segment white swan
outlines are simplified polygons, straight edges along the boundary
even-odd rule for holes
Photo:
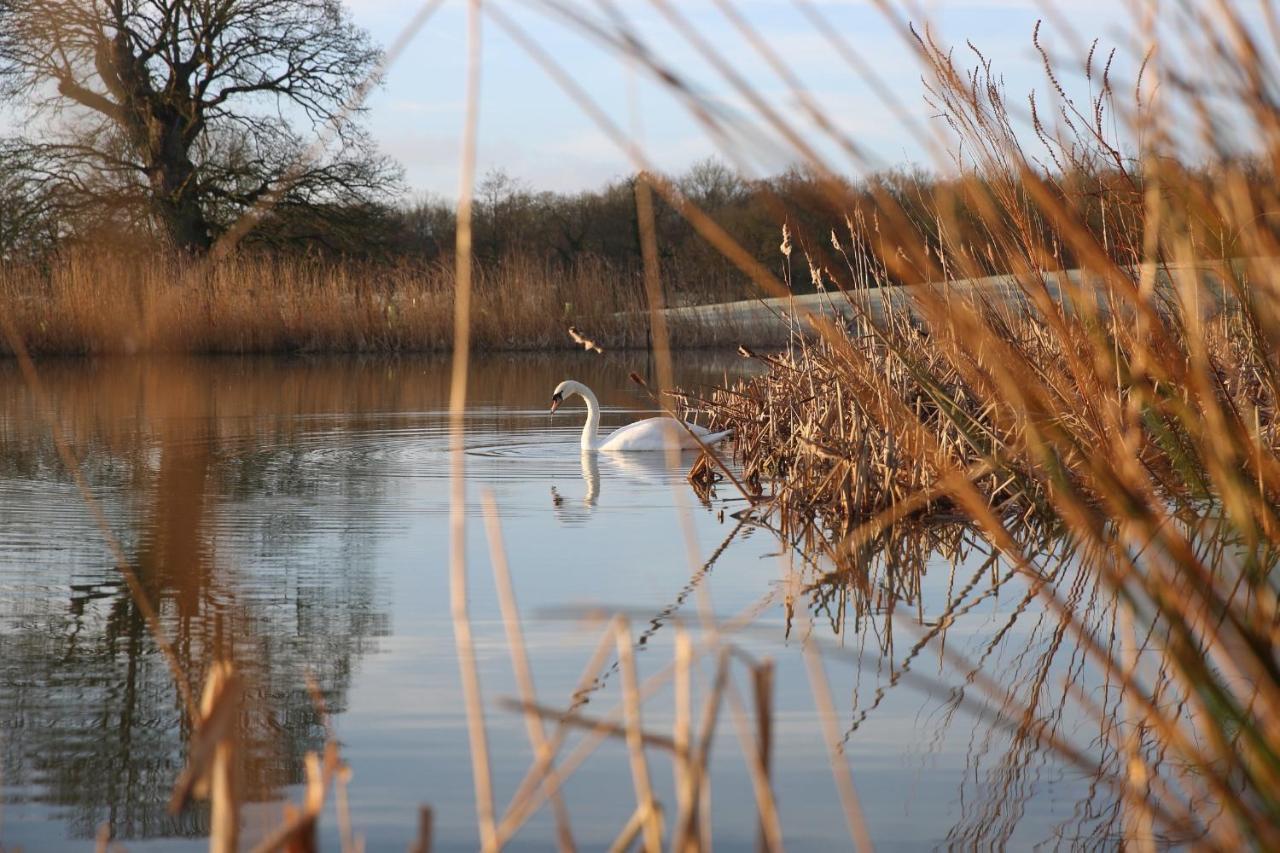
[[[672,417],[657,417],[640,420],[617,429],[602,443],[598,443],[598,430],[601,412],[597,397],[588,387],[574,380],[560,382],[553,393],[550,411],[554,414],[567,398],[577,394],[585,400],[588,410],[588,415],[581,437],[582,450],[623,451],[660,451],[672,446],[682,449],[697,449],[700,445],[688,432],[692,431],[707,446],[729,437],[732,429],[713,433],[701,426],[687,423],[683,426]]]

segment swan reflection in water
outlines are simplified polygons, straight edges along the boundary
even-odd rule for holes
[[[585,524],[596,510],[601,490],[600,454],[593,450],[583,450],[580,455],[581,475],[585,487],[583,497],[579,500],[564,494],[555,486],[551,487],[553,510],[558,521],[568,526],[579,526]],[[666,454],[658,453],[638,454],[608,454],[605,458],[613,471],[622,475],[630,483],[646,487],[662,486],[670,483],[673,476],[682,476],[683,469],[694,455],[686,453],[680,455],[680,466],[671,468]]]
[[[600,490],[600,478],[598,464],[598,452],[583,449],[580,456],[582,478],[585,484],[585,493],[580,505],[562,496],[554,485],[551,488],[553,507],[556,517],[562,524],[573,526],[585,524],[595,510]]]

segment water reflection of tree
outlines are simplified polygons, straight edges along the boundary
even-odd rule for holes
[[[412,357],[353,359],[109,359],[44,363],[39,369],[61,424],[138,571],[194,685],[215,653],[234,654],[250,699],[241,716],[246,779],[259,797],[298,779],[301,755],[322,736],[304,677],[313,672],[331,713],[344,710],[355,664],[387,626],[372,572],[380,514],[387,508],[386,484],[402,471],[376,436],[405,428],[429,435],[442,424],[450,384],[448,360]],[[122,586],[69,484],[39,412],[12,362],[0,364],[0,569],[30,560],[15,593],[0,588],[0,752],[6,793],[60,805],[74,834],[85,836],[109,819],[120,838],[201,833],[205,817],[196,812],[172,818],[162,809],[182,765],[190,723],[135,603]],[[625,370],[594,357],[479,358],[471,373],[472,434],[527,427],[529,416],[543,417],[549,392],[567,373],[596,387],[607,405],[645,405],[624,381]],[[682,382],[721,381],[722,365],[695,358],[682,367]]]
[[[947,846],[999,850],[1010,844],[1029,803],[1050,786],[1081,792],[1070,815],[1055,828],[1055,839],[1069,847],[1121,846],[1124,815],[1121,800],[1105,780],[1126,778],[1126,741],[1148,766],[1175,776],[1184,770],[1166,766],[1164,741],[1127,712],[1121,673],[1086,653],[1085,643],[1095,643],[1109,662],[1125,660],[1116,598],[1101,582],[1099,568],[1108,555],[1082,552],[1070,541],[1049,531],[1024,528],[1024,553],[1037,555],[1032,572],[1018,571],[965,522],[900,525],[881,534],[816,575],[807,590],[810,606],[858,655],[846,744],[913,670],[928,669],[941,698],[928,715],[929,749],[937,749],[959,720],[971,720],[959,793],[960,819],[947,836]],[[1154,621],[1137,627],[1133,653],[1140,675],[1163,702],[1186,709],[1165,651],[1167,626]],[[1194,537],[1202,564],[1230,574],[1252,549],[1225,537],[1219,526],[1208,524]],[[945,594],[928,598],[923,581],[930,572],[946,572]],[[998,601],[1001,605],[950,639],[956,625]],[[894,625],[910,630],[911,645],[904,653],[894,647]],[[1070,761],[1051,742],[1083,744],[1083,750]],[[1220,808],[1212,803],[1197,803],[1202,815]],[[1195,839],[1167,838],[1164,843],[1187,843]],[[1051,596],[1060,607],[1044,606]],[[967,714],[979,707],[991,713]],[[869,694],[863,679],[875,684]]]
[[[371,501],[342,501],[325,519],[340,545],[319,566],[303,566],[290,549],[309,532],[305,514],[288,501],[317,488],[316,477],[296,477],[297,448],[286,441],[251,456],[251,486],[245,487],[243,462],[222,446],[214,423],[199,416],[208,409],[187,394],[179,408],[190,420],[158,419],[131,444],[116,434],[109,442],[90,430],[79,438],[99,451],[89,455],[90,480],[103,489],[109,515],[124,523],[132,562],[192,685],[200,685],[209,662],[219,655],[233,658],[248,684],[240,718],[243,771],[250,797],[263,798],[301,779],[301,757],[323,740],[324,730],[306,683],[312,676],[331,712],[344,709],[356,661],[387,628],[387,617],[379,606],[369,554],[372,548]],[[0,604],[0,694],[4,783],[8,789],[61,808],[72,834],[88,837],[106,820],[120,839],[204,833],[206,816],[198,809],[173,817],[164,808],[183,763],[191,722],[136,602],[115,573],[104,550],[86,560],[84,548],[74,549],[68,585],[58,568],[40,564],[71,541],[92,541],[97,534],[65,503],[49,502],[45,550],[33,550],[32,584]],[[46,442],[31,433],[32,442],[10,441],[4,452],[6,477],[65,482]],[[218,535],[214,517],[239,501],[273,501],[271,511],[239,512],[234,536]],[[338,466],[323,473],[321,486],[342,491],[344,480],[358,481],[366,496],[375,479]],[[127,482],[146,483],[145,499],[115,487]],[[237,563],[241,552],[260,564],[243,573]]]

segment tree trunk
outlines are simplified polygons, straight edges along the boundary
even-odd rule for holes
[[[204,253],[212,244],[209,223],[200,204],[196,185],[196,170],[183,139],[182,123],[159,118],[151,120],[149,177],[152,189],[152,206],[154,214],[176,247],[194,253]]]
[[[194,253],[203,253],[212,247],[212,240],[208,223],[194,193],[171,189],[171,179],[176,170],[164,169],[153,176],[153,212],[175,247]]]
[[[118,106],[109,113],[126,132],[138,153],[144,156],[151,193],[152,214],[177,248],[196,253],[207,251],[212,245],[209,224],[200,203],[195,168],[190,156],[190,148],[203,126],[202,116],[191,108],[189,84],[185,75],[173,76],[165,88],[157,88],[145,63],[135,54],[124,27],[119,27],[114,39],[100,41],[95,54],[95,62],[99,75],[118,100]]]

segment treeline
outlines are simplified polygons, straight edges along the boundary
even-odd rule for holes
[[[1017,257],[1035,256],[1041,268],[1073,268],[1079,261],[1051,228],[1037,226],[1046,202],[1034,202],[1016,181],[969,175],[947,179],[919,169],[898,169],[858,181],[820,177],[798,169],[765,179],[745,179],[717,160],[707,160],[668,180],[671,187],[710,216],[754,258],[800,292],[862,284],[901,284],[939,275],[989,275],[1016,272]],[[474,252],[479,263],[495,269],[515,262],[568,271],[587,261],[595,270],[606,270],[615,287],[639,287],[643,266],[634,176],[616,180],[598,189],[573,193],[537,191],[499,170],[479,179],[474,208]],[[457,215],[452,201],[429,197],[399,204],[281,205],[271,210],[245,239],[242,251],[397,264],[452,263]],[[123,216],[105,206],[59,204],[13,172],[0,175],[0,254],[9,261],[37,259],[76,246],[111,246],[127,252],[153,252],[164,240],[143,215]],[[741,297],[749,292],[745,275],[704,239],[675,208],[655,196],[654,221],[663,283],[673,304]],[[1143,186],[1140,179],[1119,169],[1051,175],[1046,184],[1061,203],[1085,219],[1119,262],[1134,262],[1123,254],[1141,243]],[[1231,235],[1200,222],[1197,238],[1205,258],[1232,254]],[[1211,193],[1215,176],[1208,169],[1188,183]],[[1266,170],[1251,166],[1254,186],[1275,185]],[[893,234],[913,233],[913,254],[905,253]],[[783,252],[783,224],[787,226],[789,254]],[[1011,239],[1020,243],[1017,253],[1008,251]]]

